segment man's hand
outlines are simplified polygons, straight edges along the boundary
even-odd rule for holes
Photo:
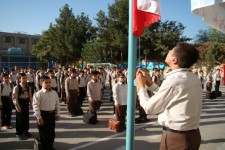
[[[138,70],[136,74],[136,79],[135,79],[137,84],[137,88],[139,91],[140,88],[144,88],[146,83],[146,78],[141,71]]]
[[[22,112],[21,108],[16,107],[16,111],[20,113]]]
[[[68,93],[66,93],[66,101],[69,102],[70,96],[70,94]]]
[[[55,119],[57,121],[59,121],[60,120],[60,116],[56,116]]]
[[[149,88],[153,83],[151,79],[148,71],[144,69],[138,69],[137,74],[138,72],[143,74],[143,75],[146,79],[146,84]]]
[[[116,107],[119,108],[120,108],[120,104],[117,104]]]
[[[37,120],[37,124],[41,126],[45,123],[44,122],[42,118],[38,119]]]

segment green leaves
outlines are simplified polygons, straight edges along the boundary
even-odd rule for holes
[[[81,15],[77,15],[75,19],[75,17],[72,11],[72,9],[70,9],[68,4],[65,4],[60,11],[59,19],[58,17],[56,20],[56,24],[53,25],[51,22],[48,31],[44,31],[42,36],[39,40],[38,44],[34,47],[34,52],[37,56],[39,58],[44,61],[52,60],[59,63],[63,65],[67,65],[71,62],[73,62],[80,59],[81,55],[81,49],[83,48],[83,44],[87,42],[88,41],[88,37],[91,37],[93,33],[93,28],[92,30],[91,22],[87,16],[86,17],[84,13],[81,13]],[[90,28],[92,32],[88,32]]]

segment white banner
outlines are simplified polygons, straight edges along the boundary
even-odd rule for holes
[[[210,26],[224,33],[225,33],[225,0],[191,0],[191,9],[194,15],[195,14],[203,17],[204,22],[206,23]]]

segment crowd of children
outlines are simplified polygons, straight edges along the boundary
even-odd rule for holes
[[[14,106],[16,110],[16,137],[20,140],[32,137],[32,135],[29,131],[29,109],[33,109],[34,113],[36,117],[40,140],[43,146],[47,149],[52,149],[55,136],[55,121],[60,120],[60,103],[65,103],[67,106],[68,115],[72,117],[82,114],[76,109],[83,106],[83,102],[86,96],[88,97],[89,107],[89,112],[95,115],[97,120],[97,112],[100,108],[102,101],[106,80],[108,80],[112,91],[111,98],[114,104],[113,106],[113,114],[115,114],[115,119],[120,122],[125,131],[127,100],[127,77],[128,73],[127,69],[119,69],[115,67],[110,69],[106,68],[93,68],[93,67],[81,69],[82,68],[69,68],[47,69],[45,70],[41,68],[37,70],[30,68],[23,68],[19,69],[16,67],[8,71],[7,69],[3,69],[0,80],[1,84],[0,88],[1,94],[0,106],[1,112],[1,123],[2,129],[12,129],[11,120],[12,110]],[[221,79],[220,70],[217,70],[215,74],[213,75],[211,70],[205,78],[202,71],[199,72],[199,78],[202,82],[202,88],[204,88],[204,83],[206,79],[206,96],[209,98],[212,87],[212,83],[214,82],[216,94],[218,94]],[[155,68],[149,75],[152,81],[156,83],[159,87],[161,85],[164,79],[163,71]],[[135,123],[142,123],[148,121],[147,115],[139,103],[138,95],[136,104],[140,117],[135,119]],[[148,93],[150,97],[153,93]]]

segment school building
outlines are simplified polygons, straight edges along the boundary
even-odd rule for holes
[[[11,69],[9,68],[14,68],[14,66],[18,66],[20,68],[29,66],[35,68],[40,67],[45,65],[46,67],[46,63],[40,62],[40,61],[32,52],[32,46],[36,44],[37,44],[38,40],[40,37],[40,35],[30,35],[22,33],[16,33],[0,32],[0,67],[1,69],[6,68]]]

